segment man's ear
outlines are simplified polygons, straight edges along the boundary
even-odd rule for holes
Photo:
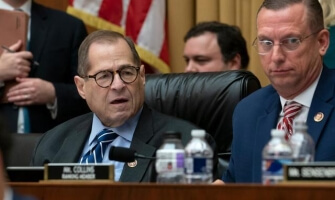
[[[144,86],[145,84],[145,69],[144,65],[141,65],[140,68],[140,77],[142,80]]]
[[[240,54],[236,54],[234,58],[228,62],[228,69],[231,70],[237,70],[241,69],[241,58]]]
[[[319,50],[320,55],[323,56],[325,55],[329,46],[329,31],[326,29],[324,29],[320,31],[318,35],[318,41],[320,45]]]
[[[74,78],[74,81],[76,85],[79,95],[84,99],[86,99],[85,94],[85,89],[84,91],[85,84],[85,80],[79,76],[76,75]]]

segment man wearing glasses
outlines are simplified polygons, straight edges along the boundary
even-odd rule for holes
[[[111,146],[118,146],[135,149],[138,153],[152,158],[161,144],[164,132],[174,130],[182,133],[182,141],[184,145],[191,139],[190,132],[197,127],[185,121],[156,112],[147,106],[144,102],[145,72],[133,43],[130,39],[115,32],[101,30],[91,33],[84,41],[79,48],[78,75],[74,78],[79,93],[86,101],[93,113],[80,116],[64,123],[44,134],[35,151],[32,161],[32,165],[42,165],[46,162],[59,163],[74,163],[78,162],[83,164],[94,163],[107,163],[114,164],[115,170],[115,180],[125,182],[147,182],[151,180],[150,164],[154,161],[139,159],[135,163],[127,164],[109,160],[108,153]],[[208,135],[209,142],[215,149],[215,142]]]
[[[228,169],[222,180],[226,182],[252,182],[261,183],[262,157],[262,149],[270,139],[270,129],[280,128],[285,117],[285,108],[293,104],[298,105],[297,112],[293,120],[305,121],[308,126],[308,131],[315,143],[315,161],[335,161],[334,143],[335,139],[335,131],[334,127],[335,121],[335,71],[327,69],[323,64],[323,56],[326,52],[329,44],[329,33],[323,26],[322,8],[317,0],[265,0],[258,11],[257,22],[257,37],[253,43],[259,55],[263,69],[272,84],[265,87],[248,96],[235,109],[233,121],[233,128],[234,136],[232,146],[232,155]],[[287,131],[287,140],[289,140],[292,132]]]

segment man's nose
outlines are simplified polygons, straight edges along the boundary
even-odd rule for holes
[[[274,45],[272,49],[271,58],[275,63],[277,63],[282,62],[285,58],[285,53],[283,49],[282,49],[280,45]]]
[[[195,63],[193,63],[195,62],[190,60],[187,64],[185,70],[185,72],[197,72],[198,71]]]
[[[112,88],[110,89],[119,89],[124,87],[125,85],[125,84],[121,78],[120,77],[118,73],[116,73],[115,72],[113,81],[110,87]]]

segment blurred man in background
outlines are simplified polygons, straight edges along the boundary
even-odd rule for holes
[[[184,50],[184,57],[186,64],[185,72],[198,72],[221,71],[231,70],[246,69],[249,62],[249,57],[246,46],[246,42],[241,33],[238,27],[225,24],[214,21],[212,22],[203,22],[198,24],[190,29],[184,38],[185,45]]]

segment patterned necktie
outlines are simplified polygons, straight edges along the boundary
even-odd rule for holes
[[[118,135],[113,131],[109,129],[104,129],[99,133],[98,133],[94,139],[91,144],[95,142],[93,141],[97,141],[97,143],[81,158],[80,163],[101,163],[103,159],[106,148],[110,143],[114,141],[114,139],[118,137]]]
[[[277,126],[277,129],[281,129],[285,131],[286,133],[286,137],[285,135],[286,140],[290,140],[289,139],[293,133],[293,127],[292,129],[293,124],[293,120],[295,117],[300,111],[302,107],[302,105],[296,102],[292,101],[293,102],[286,102],[285,106],[284,107],[284,116],[279,122]]]

